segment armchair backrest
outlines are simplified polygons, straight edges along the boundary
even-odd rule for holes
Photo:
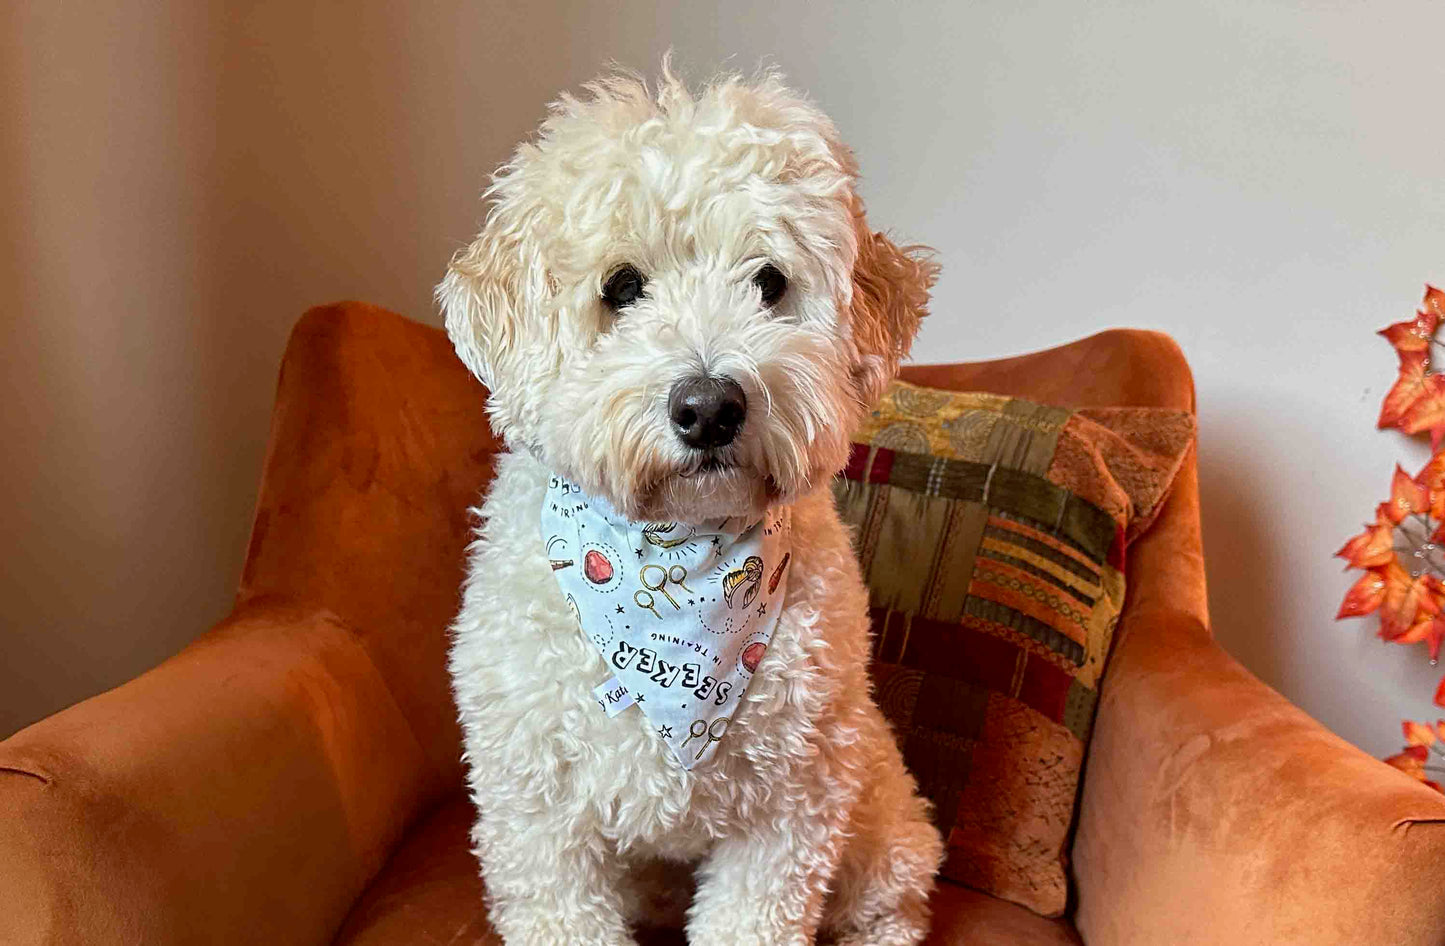
[[[479,504],[501,444],[486,422],[485,391],[457,359],[444,333],[364,303],[341,303],[310,310],[297,324],[283,360],[271,434],[238,605],[273,597],[327,610],[357,633],[417,734],[439,780],[459,776],[459,738],[445,670],[446,630],[456,611],[471,523],[468,509]],[[904,380],[951,389],[988,391],[1071,407],[1142,406],[1194,409],[1194,390],[1189,370],[1175,342],[1157,333],[1117,329],[1057,348],[1008,359],[967,364],[906,366]],[[1130,608],[1151,606],[1152,589],[1167,589],[1167,607],[1191,609],[1206,627],[1202,549],[1199,544],[1197,476],[1190,456],[1155,531],[1130,550]]]
[[[349,301],[311,310],[297,323],[284,356],[251,538],[237,598],[237,607],[272,597],[327,610],[357,634],[414,730],[433,769],[429,780],[460,780],[460,738],[446,674],[447,628],[456,613],[471,522],[468,510],[480,503],[500,443],[489,427],[484,408],[486,392],[457,359],[445,334],[374,306]]]

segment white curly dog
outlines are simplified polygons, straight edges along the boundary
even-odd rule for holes
[[[489,214],[478,238],[454,258],[436,293],[458,356],[490,390],[490,418],[509,446],[482,507],[449,661],[477,818],[472,835],[495,926],[509,945],[624,946],[654,897],[638,881],[662,861],[673,878],[696,877],[685,921],[689,943],[728,946],[837,943],[902,946],[922,941],[942,843],[869,690],[867,596],[827,484],[847,460],[849,438],[909,351],[937,271],[923,247],[897,247],[865,222],[854,158],[825,114],[770,73],[754,79],[724,77],[693,93],[665,65],[654,92],[633,75],[613,74],[556,103],[539,131],[492,179]],[[680,764],[639,706],[610,718],[592,694],[612,673],[560,590],[538,527],[545,492],[559,477],[635,521],[759,520],[768,510],[791,508],[790,570],[778,623],[714,755],[691,769]]]

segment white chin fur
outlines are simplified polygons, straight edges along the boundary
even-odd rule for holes
[[[776,499],[765,477],[739,466],[723,470],[670,475],[640,496],[639,519],[694,523],[732,516],[756,518]]]

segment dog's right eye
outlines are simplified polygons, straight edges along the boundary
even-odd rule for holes
[[[603,287],[602,296],[604,303],[614,309],[619,309],[632,305],[642,294],[647,281],[634,267],[627,265],[614,272],[607,280]]]

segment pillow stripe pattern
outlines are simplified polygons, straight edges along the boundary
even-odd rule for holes
[[[1193,435],[1193,418],[1184,412],[1139,410],[1101,413],[1125,435],[1082,413],[994,395],[926,389],[897,382],[865,425],[833,490],[844,519],[855,528],[855,548],[869,591],[874,640],[872,673],[878,701],[949,845],[942,875],[1051,916],[1067,906],[1067,845],[1085,748],[1091,731],[1102,672],[1124,597],[1125,546],[1157,509]]]

